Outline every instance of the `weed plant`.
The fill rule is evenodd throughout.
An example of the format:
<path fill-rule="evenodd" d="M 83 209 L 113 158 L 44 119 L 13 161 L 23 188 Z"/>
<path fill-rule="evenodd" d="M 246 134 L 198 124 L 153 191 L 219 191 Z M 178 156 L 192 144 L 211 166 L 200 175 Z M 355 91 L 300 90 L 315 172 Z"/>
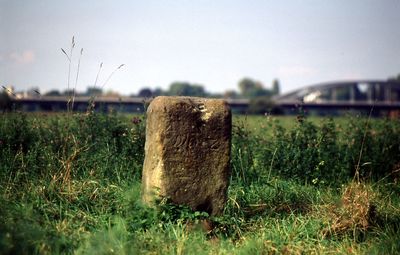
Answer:
<path fill-rule="evenodd" d="M 318 123 L 302 117 L 295 119 L 293 127 L 284 126 L 276 119 L 267 118 L 250 127 L 251 118 L 235 122 L 232 140 L 231 184 L 228 193 L 228 201 L 223 215 L 211 218 L 204 212 L 193 212 L 187 207 L 170 204 L 168 200 L 162 200 L 158 208 L 149 208 L 143 205 L 140 198 L 142 165 L 144 157 L 145 124 L 143 116 L 127 116 L 114 113 L 106 115 L 90 111 L 85 114 L 42 114 L 30 115 L 15 112 L 0 115 L 0 254 L 246 254 L 399 254 L 400 200 L 399 172 L 400 154 L 400 122 L 395 120 L 367 120 L 360 117 L 338 122 L 332 119 L 324 119 Z M 357 168 L 362 182 L 352 179 Z"/>

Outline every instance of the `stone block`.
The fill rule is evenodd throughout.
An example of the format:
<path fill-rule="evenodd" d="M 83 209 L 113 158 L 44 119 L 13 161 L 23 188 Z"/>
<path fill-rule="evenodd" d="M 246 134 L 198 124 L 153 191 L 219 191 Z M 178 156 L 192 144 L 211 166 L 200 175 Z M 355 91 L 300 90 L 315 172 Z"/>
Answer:
<path fill-rule="evenodd" d="M 204 211 L 212 215 L 218 215 L 222 213 L 226 202 L 230 175 L 231 118 L 231 112 L 229 106 L 224 100 L 216 99 L 208 99 L 192 97 L 169 97 L 161 96 L 154 99 L 149 106 L 147 112 L 145 154 L 142 182 L 142 196 L 145 203 L 153 205 L 161 198 L 166 198 L 176 204 L 187 205 L 195 211 Z"/>

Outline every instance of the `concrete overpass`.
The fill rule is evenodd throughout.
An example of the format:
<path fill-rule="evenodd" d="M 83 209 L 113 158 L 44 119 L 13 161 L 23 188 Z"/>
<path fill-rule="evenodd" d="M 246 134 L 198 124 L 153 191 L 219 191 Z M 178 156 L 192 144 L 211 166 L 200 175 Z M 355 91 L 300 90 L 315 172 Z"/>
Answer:
<path fill-rule="evenodd" d="M 273 109 L 265 109 L 265 112 L 272 111 L 284 114 L 297 114 L 300 108 L 304 111 L 320 115 L 329 114 L 335 115 L 348 111 L 359 111 L 368 113 L 373 108 L 374 115 L 381 115 L 400 114 L 400 82 L 396 81 L 359 80 L 357 81 L 344 81 L 323 83 L 305 87 L 273 98 Z M 147 105 L 152 99 L 140 97 L 97 97 L 93 98 L 89 97 L 75 97 L 74 102 L 73 111 L 86 111 L 91 101 L 95 100 L 95 110 L 107 112 L 114 110 L 117 111 L 137 113 L 143 112 Z M 66 111 L 69 98 L 64 96 L 38 96 L 18 99 L 12 98 L 14 104 L 23 111 Z M 230 105 L 234 113 L 247 113 L 252 101 L 245 99 L 226 99 Z"/>
<path fill-rule="evenodd" d="M 88 109 L 90 102 L 94 101 L 94 106 L 95 110 L 106 112 L 115 111 L 138 113 L 142 113 L 153 98 L 137 97 L 88 97 L 75 97 L 72 110 L 84 112 Z M 13 98 L 12 101 L 17 107 L 23 111 L 31 112 L 34 111 L 67 111 L 68 102 L 72 102 L 70 98 L 65 96 L 35 96 L 37 97 Z M 245 113 L 249 105 L 249 100 L 245 99 L 225 99 L 235 112 Z"/>

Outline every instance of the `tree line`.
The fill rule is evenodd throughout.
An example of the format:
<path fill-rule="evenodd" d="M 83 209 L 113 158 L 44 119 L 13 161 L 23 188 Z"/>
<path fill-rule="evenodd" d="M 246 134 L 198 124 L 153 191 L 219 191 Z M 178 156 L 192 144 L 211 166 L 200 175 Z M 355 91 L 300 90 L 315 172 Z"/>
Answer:
<path fill-rule="evenodd" d="M 260 82 L 250 78 L 243 78 L 238 82 L 238 86 L 239 92 L 235 90 L 228 90 L 223 93 L 211 93 L 206 90 L 202 85 L 194 83 L 186 82 L 173 82 L 166 91 L 160 88 L 153 89 L 146 87 L 141 89 L 136 96 L 143 97 L 154 97 L 163 95 L 168 96 L 187 96 L 202 97 L 221 98 L 244 99 L 252 99 L 262 97 L 271 97 L 280 93 L 280 83 L 276 78 L 272 83 L 271 88 L 267 88 Z"/>
<path fill-rule="evenodd" d="M 249 104 L 248 113 L 262 113 L 274 111 L 276 110 L 272 99 L 275 96 L 280 94 L 280 84 L 278 79 L 274 79 L 270 88 L 266 87 L 259 81 L 249 78 L 243 78 L 238 83 L 238 91 L 234 90 L 228 90 L 223 93 L 209 93 L 202 85 L 189 83 L 190 82 L 173 82 L 166 91 L 160 88 L 152 89 L 147 87 L 140 90 L 136 96 L 150 98 L 163 95 L 166 96 L 182 96 L 205 97 L 215 98 L 236 99 L 249 99 Z"/>

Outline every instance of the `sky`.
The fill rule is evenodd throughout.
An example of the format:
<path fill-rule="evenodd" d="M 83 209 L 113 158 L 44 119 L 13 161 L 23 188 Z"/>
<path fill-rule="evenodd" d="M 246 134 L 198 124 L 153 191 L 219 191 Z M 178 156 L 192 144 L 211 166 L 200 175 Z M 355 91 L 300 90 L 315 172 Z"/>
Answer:
<path fill-rule="evenodd" d="M 125 95 L 136 93 L 143 87 L 167 89 L 173 81 L 183 81 L 203 85 L 208 92 L 219 93 L 237 88 L 239 80 L 246 77 L 259 81 L 269 88 L 274 79 L 279 79 L 283 92 L 322 82 L 358 79 L 385 79 L 400 73 L 400 0 L 337 0 L 333 1 L 311 0 L 144 0 L 0 0 L 0 86 L 12 86 L 18 91 L 39 87 L 42 93 L 53 89 L 62 90 L 75 87 L 79 91 L 85 91 L 87 87 L 94 85 L 99 71 L 96 85 L 106 90 L 113 90 Z M 70 82 L 68 86 L 69 61 L 60 48 L 69 53 L 73 35 L 75 44 L 71 60 Z M 123 68 L 115 70 L 123 63 Z"/>

